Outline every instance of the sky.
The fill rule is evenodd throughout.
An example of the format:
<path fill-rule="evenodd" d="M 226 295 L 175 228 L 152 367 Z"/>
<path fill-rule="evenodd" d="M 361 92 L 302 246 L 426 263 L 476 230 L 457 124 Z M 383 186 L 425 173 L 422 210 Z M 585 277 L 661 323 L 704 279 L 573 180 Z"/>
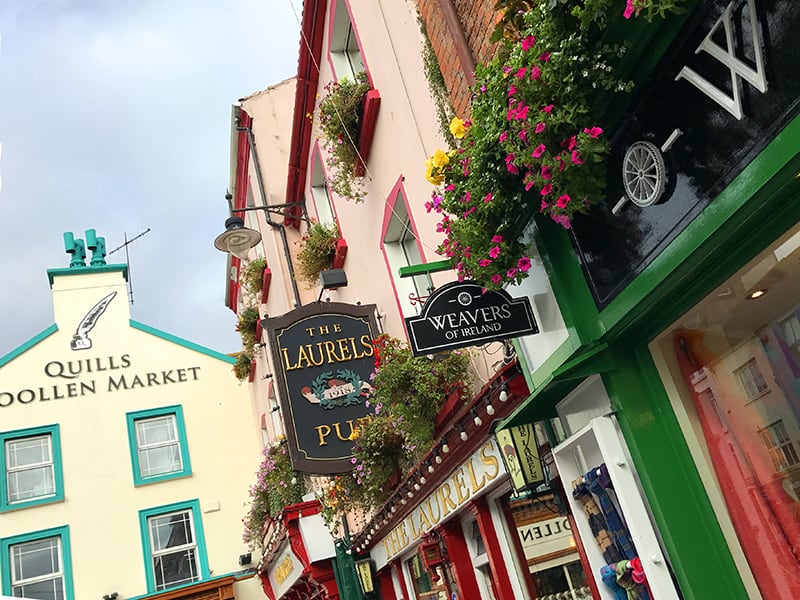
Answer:
<path fill-rule="evenodd" d="M 226 256 L 213 248 L 213 239 L 223 231 L 228 208 L 224 198 L 229 177 L 231 104 L 246 95 L 296 75 L 302 0 L 1 0 L 0 5 L 0 272 L 0 357 L 53 324 L 52 301 L 46 269 L 68 267 L 62 236 L 66 230 L 83 239 L 85 229 L 94 228 L 110 251 L 149 228 L 150 232 L 128 245 L 133 298 L 132 319 L 221 352 L 235 352 L 241 347 L 233 313 L 224 306 Z M 108 263 L 126 262 L 123 249 L 107 257 Z"/>

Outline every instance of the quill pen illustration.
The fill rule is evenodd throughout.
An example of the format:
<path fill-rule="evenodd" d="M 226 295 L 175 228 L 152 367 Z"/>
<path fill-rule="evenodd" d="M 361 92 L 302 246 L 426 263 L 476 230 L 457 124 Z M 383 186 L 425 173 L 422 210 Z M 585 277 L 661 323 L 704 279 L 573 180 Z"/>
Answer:
<path fill-rule="evenodd" d="M 99 318 L 105 311 L 111 301 L 112 301 L 118 292 L 114 291 L 106 296 L 90 309 L 80 322 L 70 343 L 71 350 L 80 350 L 92 348 L 92 341 L 87 335 L 95 326 Z"/>

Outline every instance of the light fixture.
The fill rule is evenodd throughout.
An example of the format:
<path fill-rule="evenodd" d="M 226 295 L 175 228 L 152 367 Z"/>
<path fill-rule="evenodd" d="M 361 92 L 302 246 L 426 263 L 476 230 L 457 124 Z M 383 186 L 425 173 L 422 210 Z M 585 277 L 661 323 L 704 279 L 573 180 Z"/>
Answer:
<path fill-rule="evenodd" d="M 403 497 L 402 498 L 401 496 L 400 501 L 402 505 L 406 505 L 407 504 L 407 500 Z"/>
<path fill-rule="evenodd" d="M 468 435 L 463 425 L 464 424 L 459 423 L 458 426 L 460 438 L 463 442 L 468 440 Z"/>
<path fill-rule="evenodd" d="M 474 424 L 478 427 L 480 427 L 483 423 L 482 419 L 480 418 L 474 408 L 472 408 L 470 412 L 473 418 L 473 420 Z"/>
<path fill-rule="evenodd" d="M 488 394 L 485 398 L 486 409 L 487 415 L 492 416 L 496 413 L 495 409 L 491 402 L 489 395 Z"/>
<path fill-rule="evenodd" d="M 415 491 L 419 491 L 421 489 L 420 484 L 419 482 L 415 482 L 413 488 L 414 486 Z"/>
<path fill-rule="evenodd" d="M 442 444 L 441 449 L 442 447 L 442 452 L 446 454 L 450 452 L 450 449 L 447 440 L 447 436 L 443 436 L 442 440 Z"/>
<path fill-rule="evenodd" d="M 409 489 L 408 488 L 407 495 L 409 498 L 413 498 L 414 494 L 413 490 Z"/>
<path fill-rule="evenodd" d="M 438 451 L 435 454 L 434 459 L 437 465 L 438 464 L 442 464 L 443 460 L 441 456 Z"/>
<path fill-rule="evenodd" d="M 340 269 L 331 269 L 323 270 L 320 274 L 320 283 L 323 290 L 337 289 L 341 287 L 346 287 L 348 284 L 347 278 L 344 269 L 338 268 Z"/>
<path fill-rule="evenodd" d="M 768 288 L 762 288 L 754 290 L 752 292 L 748 294 L 747 298 L 750 299 L 757 299 L 763 296 L 769 291 Z"/>
<path fill-rule="evenodd" d="M 430 473 L 434 473 L 435 469 L 433 465 L 431 464 L 430 460 L 426 460 L 425 463 L 427 467 L 428 472 Z"/>
<path fill-rule="evenodd" d="M 392 514 L 396 513 L 397 509 L 395 505 L 393 504 L 392 503 L 390 510 Z"/>
<path fill-rule="evenodd" d="M 246 259 L 248 255 L 249 250 L 261 241 L 261 234 L 256 230 L 245 227 L 243 219 L 237 216 L 233 216 L 226 219 L 225 224 L 226 230 L 215 239 L 214 245 L 219 251 L 228 252 L 241 259 Z"/>
<path fill-rule="evenodd" d="M 420 474 L 419 478 L 419 482 L 424 485 L 427 481 L 427 479 L 424 474 Z"/>
<path fill-rule="evenodd" d="M 238 556 L 238 562 L 240 566 L 245 566 L 251 563 L 252 561 L 252 554 L 250 553 L 245 553 Z"/>
<path fill-rule="evenodd" d="M 507 393 L 508 386 L 506 382 L 503 382 L 501 386 L 501 390 L 499 394 L 499 400 L 502 402 L 506 402 L 508 398 L 508 391 Z"/>

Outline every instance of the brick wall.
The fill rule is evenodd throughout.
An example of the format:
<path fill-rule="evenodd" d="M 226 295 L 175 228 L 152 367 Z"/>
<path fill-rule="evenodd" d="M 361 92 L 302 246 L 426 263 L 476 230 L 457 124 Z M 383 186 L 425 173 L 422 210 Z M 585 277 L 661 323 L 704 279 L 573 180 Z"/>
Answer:
<path fill-rule="evenodd" d="M 488 42 L 498 17 L 493 8 L 496 0 L 416 0 L 418 9 L 423 20 L 434 51 L 437 57 L 455 112 L 458 116 L 465 117 L 469 115 L 470 87 L 474 81 L 472 70 L 465 71 L 463 61 L 459 54 L 459 50 L 467 53 L 475 64 L 486 63 L 494 53 L 494 46 Z M 455 9 L 463 36 L 453 35 L 447 24 L 445 13 L 442 8 L 444 3 L 451 3 Z"/>

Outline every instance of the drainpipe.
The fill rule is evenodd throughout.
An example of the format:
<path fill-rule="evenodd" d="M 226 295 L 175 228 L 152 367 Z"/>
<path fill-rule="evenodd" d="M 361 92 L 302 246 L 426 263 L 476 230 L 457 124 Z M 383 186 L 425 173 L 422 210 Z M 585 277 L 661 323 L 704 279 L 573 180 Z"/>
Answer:
<path fill-rule="evenodd" d="M 267 209 L 268 205 L 266 196 L 260 164 L 254 140 L 254 135 L 250 127 L 244 127 L 237 125 L 236 130 L 246 132 L 252 157 L 255 167 L 262 203 L 267 224 L 273 228 L 278 230 L 280 234 L 284 251 L 284 255 L 287 262 L 296 308 L 302 305 L 296 280 L 294 269 L 287 238 L 285 226 L 281 223 L 272 220 L 270 213 Z"/>
<path fill-rule="evenodd" d="M 438 4 L 442 12 L 446 26 L 451 36 L 467 86 L 473 86 L 475 82 L 474 71 L 475 73 L 475 61 L 470 48 L 467 38 L 452 0 L 439 0 Z"/>

